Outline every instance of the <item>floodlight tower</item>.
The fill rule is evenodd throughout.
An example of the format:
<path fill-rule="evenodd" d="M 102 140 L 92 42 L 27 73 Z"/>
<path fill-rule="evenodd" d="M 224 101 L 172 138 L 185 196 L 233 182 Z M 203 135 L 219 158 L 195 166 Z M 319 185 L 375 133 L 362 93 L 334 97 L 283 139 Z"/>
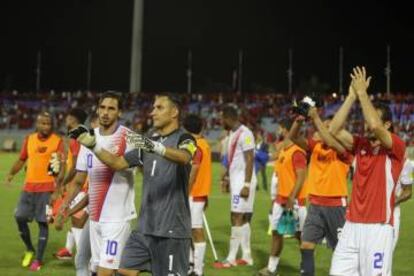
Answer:
<path fill-rule="evenodd" d="M 134 0 L 133 15 L 132 35 L 131 54 L 130 84 L 130 92 L 137 92 L 141 91 L 142 54 L 142 44 L 143 24 L 143 20 L 144 0 Z"/>

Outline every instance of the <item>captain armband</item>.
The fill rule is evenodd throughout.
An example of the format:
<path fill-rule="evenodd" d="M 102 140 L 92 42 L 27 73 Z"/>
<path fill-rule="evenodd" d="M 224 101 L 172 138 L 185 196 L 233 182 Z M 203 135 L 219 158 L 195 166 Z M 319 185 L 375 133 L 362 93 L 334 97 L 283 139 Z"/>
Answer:
<path fill-rule="evenodd" d="M 197 147 L 194 141 L 195 140 L 187 139 L 183 141 L 178 145 L 178 147 L 179 149 L 188 151 L 191 155 L 191 157 L 193 157 L 197 149 Z"/>

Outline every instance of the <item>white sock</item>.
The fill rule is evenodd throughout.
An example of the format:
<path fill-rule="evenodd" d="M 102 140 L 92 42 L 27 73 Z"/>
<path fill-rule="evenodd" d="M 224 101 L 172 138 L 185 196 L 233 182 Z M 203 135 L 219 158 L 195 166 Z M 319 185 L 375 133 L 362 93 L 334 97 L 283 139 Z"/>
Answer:
<path fill-rule="evenodd" d="M 231 262 L 235 262 L 235 261 L 238 251 L 241 242 L 242 236 L 242 227 L 240 226 L 233 226 L 231 229 L 230 246 L 229 253 L 227 259 L 227 261 Z"/>
<path fill-rule="evenodd" d="M 76 249 L 77 251 L 80 246 L 79 244 L 81 235 L 83 229 L 72 227 L 71 229 L 72 235 L 73 235 L 76 247 Z"/>
<path fill-rule="evenodd" d="M 67 233 L 66 240 L 65 248 L 71 253 L 73 252 L 73 248 L 75 244 L 75 242 L 73 234 L 71 230 L 70 229 Z"/>
<path fill-rule="evenodd" d="M 192 247 L 190 247 L 189 258 L 189 263 L 194 263 L 194 251 Z"/>
<path fill-rule="evenodd" d="M 279 257 L 274 256 L 270 256 L 269 258 L 268 265 L 268 270 L 273 273 L 276 271 L 279 261 Z"/>
<path fill-rule="evenodd" d="M 204 259 L 206 248 L 206 242 L 203 242 L 199 243 L 194 243 L 194 272 L 198 275 L 203 275 Z"/>
<path fill-rule="evenodd" d="M 246 223 L 241 227 L 242 229 L 242 237 L 241 241 L 242 255 L 242 259 L 246 261 L 248 261 L 252 259 L 251 254 L 251 248 L 250 244 L 251 230 L 250 223 Z"/>

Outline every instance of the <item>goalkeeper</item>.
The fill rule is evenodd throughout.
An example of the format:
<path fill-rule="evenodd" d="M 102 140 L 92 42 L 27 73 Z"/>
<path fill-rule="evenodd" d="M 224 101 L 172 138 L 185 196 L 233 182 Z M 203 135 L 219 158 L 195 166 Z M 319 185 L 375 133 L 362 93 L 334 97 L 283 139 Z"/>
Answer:
<path fill-rule="evenodd" d="M 289 133 L 289 138 L 296 144 L 308 152 L 310 158 L 307 181 L 309 192 L 308 198 L 310 203 L 302 234 L 301 249 L 302 260 L 301 263 L 301 275 L 311 276 L 315 275 L 314 252 L 316 245 L 326 238 L 329 247 L 334 249 L 338 241 L 338 237 L 345 222 L 345 212 L 347 204 L 347 176 L 350 164 L 352 163 L 352 155 L 346 151 L 345 147 L 332 136 L 328 131 L 330 119 L 322 121 L 315 106 L 315 101 L 309 97 L 305 97 L 295 108 L 297 115 L 296 119 Z M 300 128 L 306 118 L 312 122 L 317 131 L 311 138 L 306 139 L 299 135 Z"/>
<path fill-rule="evenodd" d="M 151 115 L 153 122 L 154 131 L 150 138 L 134 133 L 128 133 L 127 142 L 136 148 L 122 156 L 118 156 L 104 150 L 96 142 L 93 134 L 84 127 L 79 127 L 70 133 L 71 137 L 76 138 L 83 145 L 93 150 L 96 156 L 105 164 L 115 170 L 122 170 L 130 167 L 143 166 L 143 193 L 137 230 L 132 232 L 124 248 L 118 273 L 122 275 L 137 275 L 141 272 L 147 271 L 155 275 L 187 275 L 191 240 L 191 222 L 188 198 L 188 183 L 192 159 L 197 147 L 194 138 L 179 127 L 180 103 L 178 98 L 171 94 L 156 96 Z"/>

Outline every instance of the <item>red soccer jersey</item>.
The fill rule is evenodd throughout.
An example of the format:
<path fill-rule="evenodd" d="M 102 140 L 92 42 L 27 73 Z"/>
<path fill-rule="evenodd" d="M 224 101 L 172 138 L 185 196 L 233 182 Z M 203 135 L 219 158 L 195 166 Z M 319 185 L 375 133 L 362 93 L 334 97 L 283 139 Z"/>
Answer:
<path fill-rule="evenodd" d="M 393 213 L 395 197 L 395 186 L 397 182 L 404 163 L 405 145 L 403 141 L 396 135 L 392 133 L 392 148 L 388 150 L 381 146 L 373 147 L 368 139 L 360 137 L 354 137 L 354 142 L 353 149 L 356 159 L 355 171 L 353 181 L 353 187 L 351 199 L 349 207 L 347 211 L 347 220 L 357 223 L 382 223 L 393 224 Z"/>

